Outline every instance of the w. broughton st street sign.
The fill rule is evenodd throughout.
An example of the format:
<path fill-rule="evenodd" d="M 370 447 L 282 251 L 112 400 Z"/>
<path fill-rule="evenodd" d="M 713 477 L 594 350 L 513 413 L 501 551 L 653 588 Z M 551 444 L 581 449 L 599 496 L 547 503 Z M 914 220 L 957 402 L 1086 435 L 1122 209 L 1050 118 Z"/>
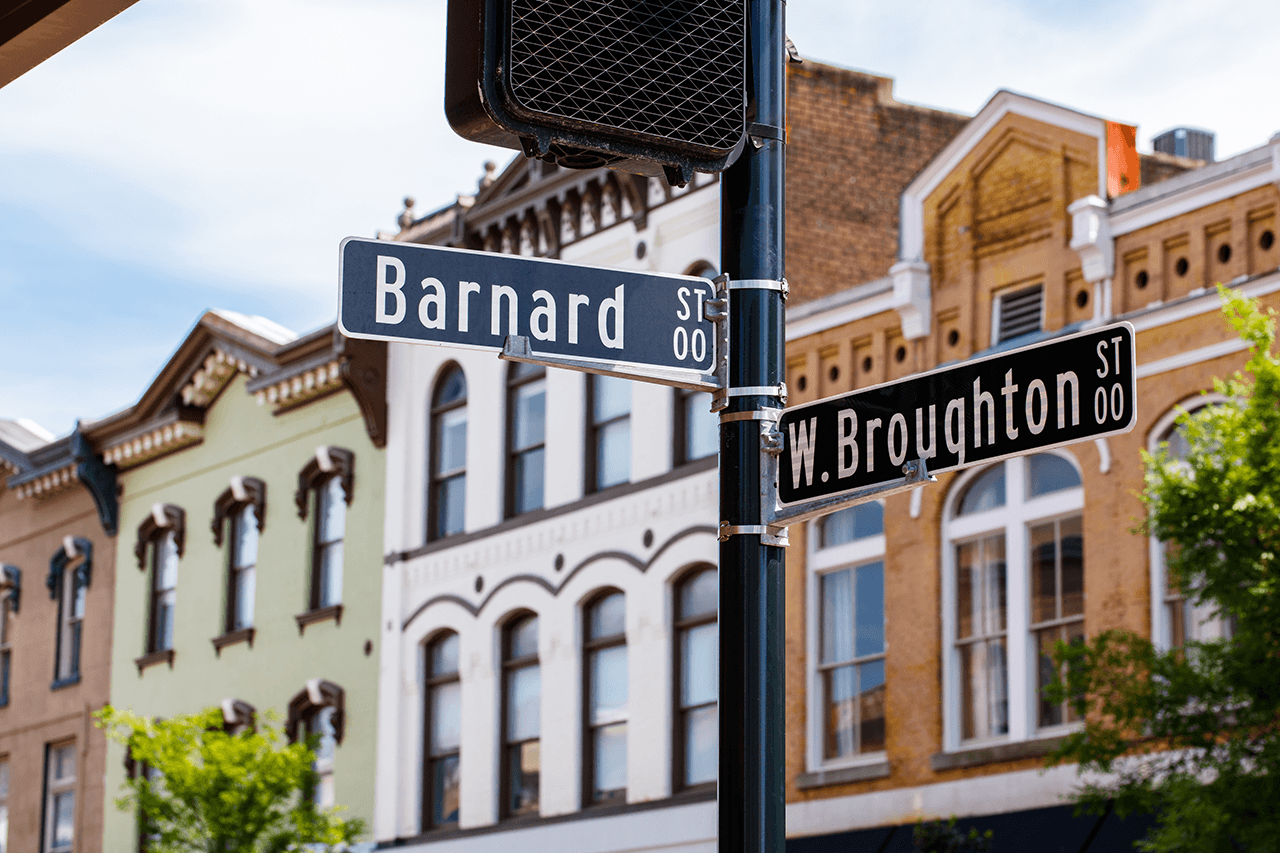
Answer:
<path fill-rule="evenodd" d="M 604 362 L 688 373 L 692 377 L 712 373 L 716 357 L 716 329 L 704 308 L 716 296 L 712 281 L 696 277 L 584 266 L 559 261 L 352 237 L 341 242 L 339 328 L 350 337 L 442 345 L 502 352 L 508 337 L 526 337 L 532 354 L 584 362 Z"/>
<path fill-rule="evenodd" d="M 924 459 L 929 472 L 938 473 L 1077 442 L 1129 431 L 1136 421 L 1136 364 L 1133 327 L 1120 323 L 911 376 L 901 380 L 787 409 L 778 422 L 783 446 L 778 468 L 778 501 L 785 506 L 903 480 L 903 464 Z"/>

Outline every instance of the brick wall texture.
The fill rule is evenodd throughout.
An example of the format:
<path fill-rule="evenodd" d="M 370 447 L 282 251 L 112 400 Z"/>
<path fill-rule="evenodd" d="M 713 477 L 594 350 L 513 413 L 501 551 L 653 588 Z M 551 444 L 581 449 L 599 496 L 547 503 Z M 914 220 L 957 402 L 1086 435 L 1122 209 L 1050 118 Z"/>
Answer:
<path fill-rule="evenodd" d="M 885 275 L 897 258 L 899 195 L 916 174 L 969 121 L 966 116 L 900 103 L 892 98 L 892 79 L 808 62 L 789 65 L 788 83 L 787 208 L 786 270 L 791 289 L 790 304 L 796 305 Z"/>

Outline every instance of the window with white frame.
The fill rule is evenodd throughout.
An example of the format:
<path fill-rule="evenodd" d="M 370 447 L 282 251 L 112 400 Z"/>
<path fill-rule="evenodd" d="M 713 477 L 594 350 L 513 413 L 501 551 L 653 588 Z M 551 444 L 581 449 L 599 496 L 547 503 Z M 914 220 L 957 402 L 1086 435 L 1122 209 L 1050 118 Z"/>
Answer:
<path fill-rule="evenodd" d="M 684 574 L 675 587 L 676 674 L 675 709 L 676 716 L 674 761 L 676 790 L 704 785 L 712 788 L 718 777 L 718 674 L 719 650 L 718 613 L 718 573 L 715 566 L 704 565 Z"/>
<path fill-rule="evenodd" d="M 1188 641 L 1203 641 L 1227 637 L 1232 634 L 1230 621 L 1220 618 L 1214 605 L 1210 603 L 1199 603 L 1171 577 L 1167 567 L 1168 544 L 1152 537 L 1150 541 L 1153 640 L 1159 647 L 1167 649 L 1183 647 Z M 1206 394 L 1184 401 L 1156 422 L 1148 443 L 1148 449 L 1154 453 L 1163 445 L 1167 447 L 1170 459 L 1181 462 L 1187 458 L 1190 446 L 1176 418 L 1184 411 L 1194 412 L 1207 406 L 1221 404 L 1225 399 L 1218 394 Z"/>
<path fill-rule="evenodd" d="M 674 465 L 680 465 L 716 455 L 719 449 L 719 418 L 711 409 L 712 398 L 709 393 L 677 388 L 675 392 L 675 417 L 673 433 Z"/>
<path fill-rule="evenodd" d="M 448 367 L 438 381 L 432 398 L 431 421 L 427 538 L 432 541 L 463 532 L 465 524 L 467 420 L 467 383 L 461 367 L 455 364 Z"/>
<path fill-rule="evenodd" d="M 538 654 L 538 616 L 527 612 L 511 618 L 503 629 L 502 646 L 502 726 L 504 750 L 502 778 L 503 800 L 503 818 L 539 814 L 540 792 L 541 677 Z"/>
<path fill-rule="evenodd" d="M 587 473 L 586 492 L 593 492 L 630 481 L 631 475 L 631 422 L 632 388 L 630 380 L 607 376 L 587 374 L 587 412 L 586 469 Z"/>
<path fill-rule="evenodd" d="M 315 511 L 312 533 L 307 607 L 312 611 L 334 608 L 342 604 L 344 548 L 348 508 L 352 502 L 355 454 L 348 449 L 332 446 L 320 446 L 299 473 L 295 501 L 299 517 L 305 520 L 313 504 Z"/>
<path fill-rule="evenodd" d="M 1080 642 L 1084 635 L 1083 487 L 1079 471 L 1066 453 L 1042 453 L 1007 460 L 962 476 L 948 504 L 943 533 L 943 622 L 945 642 L 946 747 L 950 749 L 990 741 L 1023 739 L 1074 721 L 1070 708 L 1043 700 L 1043 690 L 1058 676 L 1050 656 L 1056 641 Z"/>
<path fill-rule="evenodd" d="M 148 572 L 150 589 L 145 652 L 152 653 L 171 650 L 173 646 L 174 621 L 178 564 L 185 546 L 185 512 L 179 507 L 169 504 L 156 504 L 139 525 L 134 549 L 139 569 Z"/>
<path fill-rule="evenodd" d="M 459 819 L 460 781 L 461 691 L 459 672 L 460 650 L 458 633 L 449 632 L 433 640 L 426 648 L 425 745 L 422 814 L 422 831 L 457 825 Z"/>
<path fill-rule="evenodd" d="M 75 804 L 76 754 L 74 741 L 46 746 L 46 768 L 44 804 L 43 853 L 69 853 L 74 849 L 75 833 Z"/>
<path fill-rule="evenodd" d="M 810 611 L 820 616 L 810 626 L 810 768 L 860 762 L 867 755 L 881 756 L 885 750 L 886 728 L 885 703 L 887 683 L 885 665 L 884 555 L 885 551 L 883 505 L 873 501 L 833 513 L 809 525 Z"/>
<path fill-rule="evenodd" d="M 544 504 L 546 409 L 546 387 L 545 370 L 540 366 L 524 363 L 512 362 L 508 370 L 507 383 L 507 415 L 506 516 L 511 517 L 542 508 Z"/>

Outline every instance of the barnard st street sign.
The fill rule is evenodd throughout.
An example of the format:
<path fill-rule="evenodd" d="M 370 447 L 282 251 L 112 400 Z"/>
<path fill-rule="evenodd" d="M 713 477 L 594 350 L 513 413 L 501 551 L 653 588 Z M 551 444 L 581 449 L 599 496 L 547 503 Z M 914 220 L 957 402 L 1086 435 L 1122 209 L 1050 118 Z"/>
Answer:
<path fill-rule="evenodd" d="M 923 459 L 930 472 L 937 473 L 1130 430 L 1135 422 L 1136 368 L 1133 327 L 1120 323 L 970 361 L 847 394 L 804 404 L 784 411 L 778 423 L 783 445 L 778 468 L 778 500 L 784 506 L 818 498 L 825 498 L 901 480 L 905 463 Z"/>
<path fill-rule="evenodd" d="M 716 297 L 713 283 L 705 278 L 583 266 L 558 261 L 352 237 L 341 242 L 339 327 L 349 337 L 434 344 L 501 352 L 508 336 L 528 338 L 530 352 L 564 359 L 655 367 L 698 375 L 710 373 L 715 365 L 716 325 L 706 317 L 705 304 Z"/>

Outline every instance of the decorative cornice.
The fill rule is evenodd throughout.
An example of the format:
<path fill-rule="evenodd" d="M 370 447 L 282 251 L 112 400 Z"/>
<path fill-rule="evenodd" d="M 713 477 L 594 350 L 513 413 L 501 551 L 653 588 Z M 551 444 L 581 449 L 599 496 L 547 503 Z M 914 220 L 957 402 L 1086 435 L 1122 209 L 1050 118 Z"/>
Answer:
<path fill-rule="evenodd" d="M 13 491 L 19 499 L 34 498 L 49 498 L 67 491 L 79 483 L 75 463 L 73 462 L 50 471 L 37 478 L 13 487 Z"/>
<path fill-rule="evenodd" d="M 206 407 L 212 402 L 238 372 L 242 372 L 251 377 L 256 377 L 259 369 L 219 347 L 215 346 L 210 354 L 205 358 L 202 366 L 197 369 L 180 391 L 181 398 L 185 404 Z"/>
<path fill-rule="evenodd" d="M 140 434 L 131 435 L 108 444 L 103 453 L 105 462 L 116 465 L 119 470 L 127 470 L 160 457 L 202 442 L 204 437 L 203 423 L 191 420 L 176 420 L 170 423 L 148 429 Z"/>
<path fill-rule="evenodd" d="M 338 390 L 342 387 L 341 366 L 338 358 L 333 358 L 318 366 L 279 380 L 257 391 L 255 395 L 259 406 L 271 404 L 276 414 L 286 411 Z"/>

